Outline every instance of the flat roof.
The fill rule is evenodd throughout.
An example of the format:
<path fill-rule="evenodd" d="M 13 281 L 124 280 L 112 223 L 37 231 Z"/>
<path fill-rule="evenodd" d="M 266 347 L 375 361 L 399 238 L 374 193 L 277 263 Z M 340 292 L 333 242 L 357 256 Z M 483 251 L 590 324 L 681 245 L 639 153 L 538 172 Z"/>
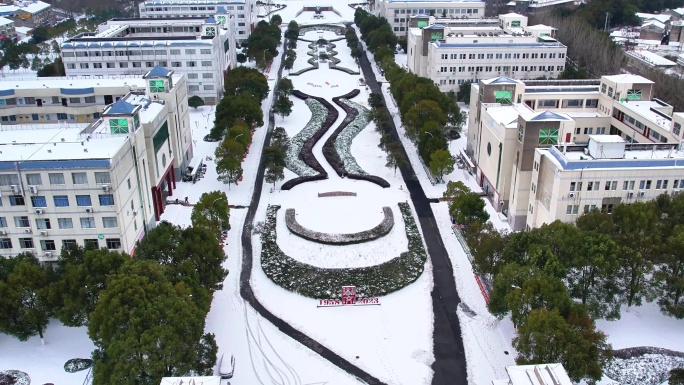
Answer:
<path fill-rule="evenodd" d="M 29 3 L 25 5 L 21 6 L 21 9 L 28 12 L 32 13 L 36 13 L 51 7 L 51 5 L 47 3 L 41 1 L 37 1 L 35 2 Z"/>
<path fill-rule="evenodd" d="M 4 79 L 0 84 L 0 95 L 5 91 L 19 89 L 23 90 L 32 89 L 57 88 L 62 89 L 75 89 L 79 90 L 88 88 L 101 87 L 137 87 L 144 88 L 146 84 L 142 77 L 136 78 L 114 79 L 106 78 L 62 79 L 41 78 L 38 80 L 13 80 L 10 78 Z"/>
<path fill-rule="evenodd" d="M 669 132 L 671 127 L 671 120 L 667 119 L 650 109 L 652 108 L 659 109 L 663 107 L 660 103 L 653 101 L 620 101 L 619 104 L 628 110 L 634 112 L 640 117 L 647 119 L 650 122 Z"/>
<path fill-rule="evenodd" d="M 518 115 L 533 113 L 535 112 L 525 104 L 515 104 L 506 106 L 495 104 L 486 107 L 486 112 L 493 121 L 508 128 L 513 128 L 517 127 Z"/>
<path fill-rule="evenodd" d="M 241 4 L 245 4 L 245 0 L 181 0 L 148 0 L 139 4 L 150 5 L 222 5 Z"/>
<path fill-rule="evenodd" d="M 595 158 L 583 151 L 588 146 L 580 145 L 559 145 L 548 148 L 536 148 L 539 152 L 550 160 L 560 169 L 568 171 L 590 169 L 631 169 L 654 168 L 684 168 L 684 151 L 678 151 L 678 144 L 625 143 L 624 158 L 616 159 Z"/>
<path fill-rule="evenodd" d="M 642 84 L 654 84 L 654 82 L 644 77 L 638 75 L 628 74 L 621 74 L 619 75 L 615 75 L 605 76 L 601 77 L 609 81 L 617 83 L 624 82 Z"/>
<path fill-rule="evenodd" d="M 129 94 L 124 100 L 129 103 L 135 105 L 139 105 L 143 107 L 139 112 L 139 118 L 141 123 L 149 123 L 155 120 L 159 115 L 162 111 L 164 107 L 161 103 L 157 103 L 150 100 L 148 96 L 144 95 Z"/>
<path fill-rule="evenodd" d="M 484 6 L 484 1 L 480 0 L 458 0 L 454 1 L 450 0 L 387 0 L 387 2 L 394 3 L 415 2 L 419 2 L 440 3 L 482 3 Z"/>
<path fill-rule="evenodd" d="M 90 125 L 88 123 L 63 125 L 55 124 L 43 124 L 8 126 L 0 126 L 0 162 L 31 161 L 76 160 L 99 159 L 111 159 L 118 151 L 128 138 L 127 135 L 111 135 L 88 140 L 81 139 L 80 132 Z"/>
<path fill-rule="evenodd" d="M 653 52 L 646 50 L 636 50 L 634 51 L 627 51 L 626 53 L 629 55 L 646 62 L 655 66 L 675 66 L 676 63 L 665 58 Z"/>
<path fill-rule="evenodd" d="M 617 135 L 588 135 L 589 139 L 594 141 L 598 143 L 626 143 L 626 142 L 621 136 Z"/>
<path fill-rule="evenodd" d="M 12 24 L 15 23 L 11 20 L 4 17 L 0 17 L 0 26 L 5 25 Z"/>
<path fill-rule="evenodd" d="M 562 364 L 554 363 L 552 364 L 527 365 L 507 366 L 506 370 L 509 376 L 511 385 L 529 385 L 533 384 L 538 385 L 573 385 Z M 532 378 L 536 378 L 535 382 L 530 381 Z"/>
<path fill-rule="evenodd" d="M 439 48 L 475 48 L 473 47 L 486 48 L 512 47 L 521 48 L 564 48 L 565 46 L 560 43 L 490 43 L 442 43 L 438 40 L 432 43 Z M 511 37 L 509 36 L 502 36 L 505 37 Z"/>

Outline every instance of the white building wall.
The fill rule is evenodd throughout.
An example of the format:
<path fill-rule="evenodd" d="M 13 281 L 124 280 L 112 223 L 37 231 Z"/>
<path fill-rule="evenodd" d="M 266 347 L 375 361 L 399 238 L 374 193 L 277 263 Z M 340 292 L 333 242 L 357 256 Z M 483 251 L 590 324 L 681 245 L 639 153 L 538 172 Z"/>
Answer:
<path fill-rule="evenodd" d="M 470 1 L 397 1 L 381 0 L 377 2 L 377 15 L 386 18 L 395 33 L 400 36 L 405 36 L 407 29 L 410 16 L 420 14 L 451 18 L 466 18 L 479 19 L 483 17 L 485 13 L 485 3 L 478 0 Z"/>

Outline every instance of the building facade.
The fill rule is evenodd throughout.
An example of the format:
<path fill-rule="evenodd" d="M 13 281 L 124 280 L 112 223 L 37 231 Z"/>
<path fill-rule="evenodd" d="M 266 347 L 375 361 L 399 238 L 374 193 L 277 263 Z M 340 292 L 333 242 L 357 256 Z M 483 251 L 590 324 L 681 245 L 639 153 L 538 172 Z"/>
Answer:
<path fill-rule="evenodd" d="M 405 1 L 401 0 L 376 0 L 375 7 L 376 15 L 387 19 L 395 34 L 401 37 L 405 36 L 408 29 L 411 16 L 419 15 L 432 16 L 438 18 L 461 19 L 479 19 L 484 16 L 485 4 L 482 0 L 435 1 L 411 0 Z"/>
<path fill-rule="evenodd" d="M 604 186 L 606 180 L 611 181 L 609 191 L 613 191 L 613 181 L 622 186 L 624 181 L 613 176 L 634 174 L 633 167 L 648 168 L 648 163 L 631 164 L 615 162 L 609 167 L 596 167 L 600 162 L 589 164 L 584 161 L 608 158 L 601 155 L 590 157 L 596 147 L 608 148 L 609 141 L 625 143 L 625 150 L 641 151 L 641 145 L 655 150 L 667 147 L 675 155 L 682 138 L 683 113 L 674 112 L 672 106 L 652 97 L 653 82 L 637 75 L 616 75 L 594 80 L 564 81 L 521 81 L 503 77 L 485 80 L 472 86 L 466 153 L 474 167 L 477 179 L 497 209 L 506 215 L 513 229 L 522 230 L 528 227 L 537 227 L 557 219 L 568 219 L 557 210 L 560 200 L 567 199 L 567 195 L 539 193 L 540 160 L 538 154 L 553 154 L 571 150 L 577 153 L 579 162 L 590 168 L 609 169 L 600 177 L 595 172 L 583 174 L 581 168 L 573 168 L 572 173 L 590 178 L 584 186 L 596 192 L 596 182 Z M 654 181 L 653 190 L 649 187 L 640 198 L 648 199 L 657 194 Z M 532 218 L 539 203 L 544 203 L 545 210 Z M 623 151 L 619 157 L 629 160 L 631 152 Z M 585 205 L 603 207 L 595 202 L 579 204 L 583 210 Z M 671 191 L 675 182 L 665 183 Z M 636 153 L 637 160 L 643 157 L 641 153 Z M 571 213 L 575 212 L 574 203 Z"/>
<path fill-rule="evenodd" d="M 63 60 L 67 76 L 89 76 L 96 78 L 114 75 L 143 75 L 157 65 L 172 69 L 176 72 L 186 74 L 189 94 L 202 97 L 207 104 L 216 104 L 221 97 L 225 72 L 235 66 L 236 60 L 233 21 L 228 14 L 218 14 L 216 19 L 211 17 L 207 19 L 113 19 L 99 26 L 99 31 L 94 34 L 85 33 L 64 41 L 61 46 Z"/>
<path fill-rule="evenodd" d="M 497 26 L 487 23 L 449 27 L 439 24 L 430 25 L 423 28 L 413 28 L 409 29 L 407 50 L 408 56 L 407 63 L 409 71 L 433 80 L 442 91 L 456 91 L 463 82 L 475 82 L 495 76 L 504 76 L 514 79 L 533 79 L 541 77 L 556 77 L 564 70 L 567 47 L 554 39 L 555 29 L 543 25 L 527 26 L 527 17 L 515 14 L 500 15 Z"/>
<path fill-rule="evenodd" d="M 29 251 L 44 261 L 52 261 L 57 258 L 62 247 L 74 244 L 108 248 L 132 253 L 136 241 L 155 225 L 164 209 L 162 198 L 173 195 L 178 169 L 186 164 L 193 155 L 184 76 L 174 76 L 172 71 L 157 67 L 144 76 L 145 90 L 128 94 L 106 108 L 99 119 L 93 123 L 51 124 L 36 124 L 28 126 L 2 126 L 0 137 L 3 149 L 0 156 L 0 255 L 10 256 Z"/>
<path fill-rule="evenodd" d="M 17 37 L 14 22 L 9 19 L 4 17 L 0 17 L 0 39 L 8 38 L 13 39 Z"/>
<path fill-rule="evenodd" d="M 235 22 L 235 41 L 241 42 L 248 38 L 257 21 L 255 1 L 251 0 L 237 0 L 233 1 L 227 0 L 147 0 L 138 4 L 140 18 L 159 18 L 166 19 L 170 18 L 174 19 L 183 18 L 201 18 L 205 19 L 221 12 L 225 12 L 234 16 Z"/>

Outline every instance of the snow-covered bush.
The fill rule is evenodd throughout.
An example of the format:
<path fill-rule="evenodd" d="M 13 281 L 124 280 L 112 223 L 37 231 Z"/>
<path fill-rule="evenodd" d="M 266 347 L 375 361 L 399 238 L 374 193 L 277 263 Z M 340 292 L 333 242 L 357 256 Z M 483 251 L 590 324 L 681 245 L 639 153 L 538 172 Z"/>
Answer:
<path fill-rule="evenodd" d="M 73 373 L 87 369 L 91 368 L 93 365 L 93 360 L 89 359 L 83 359 L 77 358 L 75 359 L 71 359 L 66 362 L 64 366 L 64 370 L 69 373 Z"/>
<path fill-rule="evenodd" d="M 343 285 L 353 285 L 357 287 L 359 297 L 374 297 L 388 294 L 398 290 L 412 283 L 422 274 L 427 256 L 420 233 L 416 225 L 410 206 L 406 202 L 398 204 L 405 224 L 405 229 L 408 240 L 408 251 L 402 253 L 397 257 L 378 265 L 359 268 L 321 268 L 300 262 L 284 254 L 277 244 L 276 229 L 277 212 L 280 206 L 268 205 L 266 216 L 265 229 L 261 236 L 262 241 L 261 264 L 265 273 L 273 282 L 289 291 L 295 292 L 307 297 L 320 299 L 331 298 L 338 298 L 340 290 Z"/>
<path fill-rule="evenodd" d="M 340 133 L 337 137 L 334 144 L 335 149 L 347 172 L 356 174 L 365 175 L 367 174 L 357 163 L 351 152 L 351 148 L 352 140 L 369 124 L 368 114 L 369 110 L 359 104 L 346 99 L 340 99 L 340 101 L 356 111 L 356 116 Z"/>
<path fill-rule="evenodd" d="M 306 141 L 312 137 L 321 127 L 326 118 L 328 111 L 320 102 L 312 98 L 307 98 L 305 102 L 312 113 L 312 117 L 303 129 L 290 139 L 288 150 L 286 156 L 286 167 L 299 176 L 312 176 L 317 173 L 314 169 L 308 166 L 300 157 L 300 153 Z"/>
<path fill-rule="evenodd" d="M 4 370 L 0 372 L 0 384 L 5 385 L 30 385 L 31 381 L 29 375 L 24 372 L 16 370 Z"/>
<path fill-rule="evenodd" d="M 393 213 L 391 207 L 383 207 L 384 217 L 380 224 L 368 230 L 356 233 L 340 234 L 322 233 L 305 228 L 298 223 L 296 216 L 295 209 L 287 209 L 285 217 L 287 228 L 293 233 L 305 239 L 315 242 L 333 245 L 345 245 L 365 242 L 379 238 L 388 234 L 394 225 Z"/>
<path fill-rule="evenodd" d="M 684 368 L 684 357 L 674 355 L 659 353 L 649 353 L 628 358 L 620 358 L 616 357 L 610 360 L 603 370 L 604 375 L 617 382 L 621 385 L 657 385 L 662 383 L 668 379 L 670 370 L 676 368 Z"/>

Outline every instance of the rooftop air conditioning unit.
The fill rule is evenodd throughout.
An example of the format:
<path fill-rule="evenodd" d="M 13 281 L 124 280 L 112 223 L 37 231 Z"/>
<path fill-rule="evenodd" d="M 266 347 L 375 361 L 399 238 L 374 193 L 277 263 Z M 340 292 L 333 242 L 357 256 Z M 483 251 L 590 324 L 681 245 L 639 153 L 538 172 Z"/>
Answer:
<path fill-rule="evenodd" d="M 38 193 L 38 186 L 34 185 L 29 185 L 29 189 L 31 193 L 35 194 Z"/>
<path fill-rule="evenodd" d="M 53 256 L 52 252 L 48 251 L 43 254 L 44 259 L 45 258 L 52 258 Z"/>
<path fill-rule="evenodd" d="M 21 186 L 19 185 L 11 185 L 11 189 L 14 194 L 20 194 L 22 193 Z"/>
<path fill-rule="evenodd" d="M 92 207 L 87 207 L 86 209 L 85 207 L 85 212 L 88 213 L 93 213 L 94 211 Z"/>
<path fill-rule="evenodd" d="M 634 196 L 634 192 L 633 191 L 629 191 L 628 193 L 628 197 L 632 197 Z"/>
<path fill-rule="evenodd" d="M 111 185 L 107 184 L 106 184 L 102 186 L 102 190 L 104 191 L 108 191 L 111 190 Z"/>
<path fill-rule="evenodd" d="M 643 191 L 639 191 L 638 194 L 639 197 L 643 197 L 645 194 L 645 192 Z"/>
<path fill-rule="evenodd" d="M 138 214 L 138 210 L 133 210 L 132 213 L 133 216 L 136 216 Z"/>
<path fill-rule="evenodd" d="M 43 214 L 44 212 L 44 210 L 39 208 L 37 209 L 35 209 L 35 213 L 38 214 Z"/>
<path fill-rule="evenodd" d="M 575 197 L 575 193 L 574 192 L 570 192 L 569 195 L 569 197 Z"/>
<path fill-rule="evenodd" d="M 48 232 L 44 230 L 42 231 L 40 231 L 40 235 L 45 236 L 49 235 L 48 234 Z"/>

